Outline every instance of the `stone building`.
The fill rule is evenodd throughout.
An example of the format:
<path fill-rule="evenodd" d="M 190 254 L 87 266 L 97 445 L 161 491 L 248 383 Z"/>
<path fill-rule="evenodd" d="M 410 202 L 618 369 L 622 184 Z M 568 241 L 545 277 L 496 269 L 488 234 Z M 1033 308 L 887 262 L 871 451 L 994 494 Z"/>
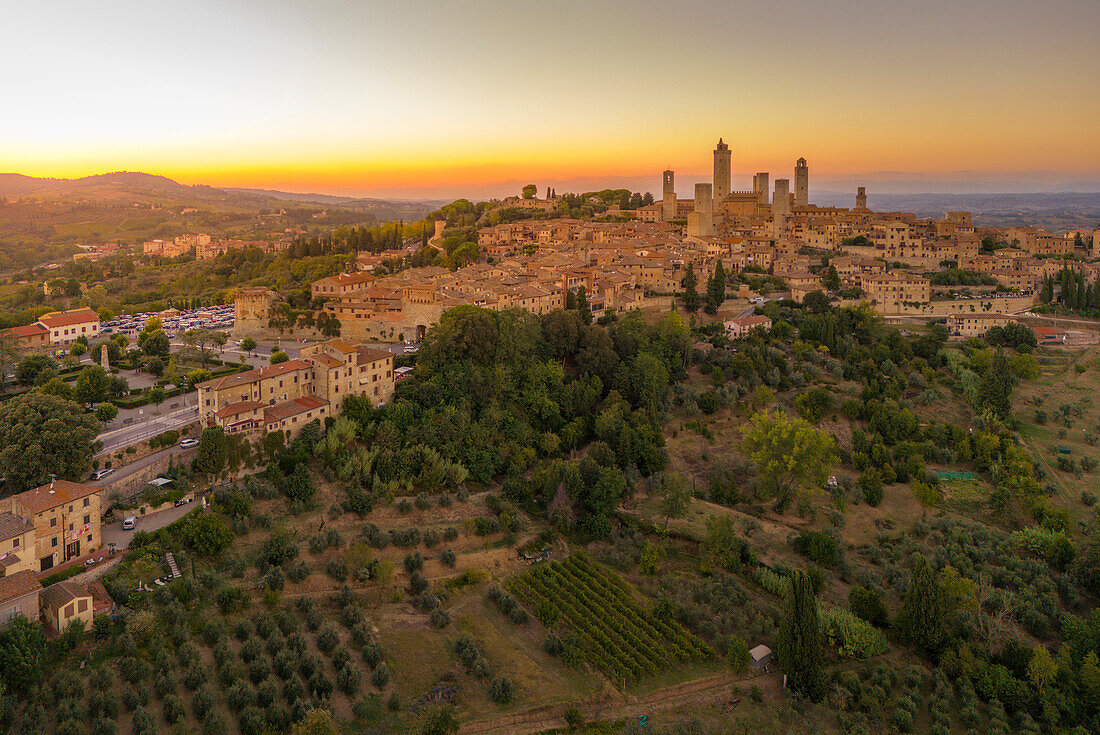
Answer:
<path fill-rule="evenodd" d="M 86 630 L 90 631 L 93 626 L 93 596 L 86 586 L 71 581 L 62 581 L 45 588 L 40 595 L 41 616 L 52 630 L 58 633 L 64 632 L 76 619 L 82 621 Z"/>
<path fill-rule="evenodd" d="M 713 194 L 715 203 L 720 202 L 730 193 L 731 169 L 731 153 L 727 145 L 720 139 L 713 153 Z"/>
<path fill-rule="evenodd" d="M 0 511 L 24 518 L 33 523 L 35 530 L 35 545 L 34 556 L 40 571 L 90 552 L 101 546 L 101 488 L 56 479 L 49 484 L 0 500 Z"/>
<path fill-rule="evenodd" d="M 870 302 L 880 313 L 887 314 L 898 313 L 905 304 L 926 303 L 930 301 L 931 287 L 929 280 L 909 273 L 896 271 L 880 274 L 862 276 L 861 286 Z"/>
<path fill-rule="evenodd" d="M 674 183 L 674 172 L 666 169 L 663 173 L 663 196 L 661 204 L 662 208 L 662 219 L 667 222 L 678 218 L 677 200 Z"/>
<path fill-rule="evenodd" d="M 806 159 L 801 157 L 796 161 L 794 181 L 795 179 L 794 204 L 797 207 L 804 207 L 808 206 L 808 168 Z"/>
<path fill-rule="evenodd" d="M 268 329 L 268 321 L 272 314 L 273 307 L 278 299 L 278 295 L 270 289 L 262 287 L 238 288 L 234 293 L 234 333 L 242 336 L 262 333 Z"/>
<path fill-rule="evenodd" d="M 36 555 L 36 538 L 34 524 L 28 518 L 9 512 L 2 512 L 0 516 L 0 577 L 10 576 L 23 571 L 38 571 L 38 563 Z"/>
<path fill-rule="evenodd" d="M 6 628 L 14 617 L 21 615 L 34 623 L 39 619 L 39 595 L 42 589 L 33 571 L 24 570 L 15 574 L 0 578 L 0 630 Z"/>

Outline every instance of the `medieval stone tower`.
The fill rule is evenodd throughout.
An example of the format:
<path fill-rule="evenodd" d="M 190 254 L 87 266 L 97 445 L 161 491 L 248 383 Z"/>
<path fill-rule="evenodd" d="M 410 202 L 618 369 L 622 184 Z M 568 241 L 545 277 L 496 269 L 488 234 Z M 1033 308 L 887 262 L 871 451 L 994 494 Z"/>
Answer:
<path fill-rule="evenodd" d="M 801 157 L 796 161 L 795 172 L 795 198 L 794 202 L 796 207 L 806 207 L 808 204 L 808 168 L 806 159 Z"/>
<path fill-rule="evenodd" d="M 670 221 L 677 218 L 677 202 L 674 183 L 674 172 L 671 170 L 664 170 L 663 175 L 662 219 L 665 221 Z"/>
<path fill-rule="evenodd" d="M 713 194 L 715 200 L 721 202 L 730 192 L 731 168 L 731 153 L 727 145 L 720 139 L 714 151 Z"/>
<path fill-rule="evenodd" d="M 776 179 L 772 207 L 773 215 L 778 216 L 780 215 L 785 216 L 789 214 L 790 210 L 790 204 L 789 179 Z"/>
<path fill-rule="evenodd" d="M 856 203 L 856 208 L 861 209 L 867 209 L 867 201 L 866 188 L 862 186 L 857 188 Z"/>
<path fill-rule="evenodd" d="M 713 208 L 712 185 L 708 183 L 696 183 L 695 188 L 694 208 L 688 219 L 688 234 L 694 236 L 709 236 L 714 234 L 713 219 Z"/>
<path fill-rule="evenodd" d="M 770 176 L 768 172 L 761 172 L 754 175 L 753 182 L 753 189 L 757 196 L 760 204 L 767 204 L 769 199 L 770 191 L 770 183 L 769 185 Z"/>
<path fill-rule="evenodd" d="M 234 294 L 234 335 L 256 336 L 268 329 L 268 320 L 271 315 L 273 307 L 278 298 L 276 292 L 264 287 L 248 287 L 237 289 Z"/>

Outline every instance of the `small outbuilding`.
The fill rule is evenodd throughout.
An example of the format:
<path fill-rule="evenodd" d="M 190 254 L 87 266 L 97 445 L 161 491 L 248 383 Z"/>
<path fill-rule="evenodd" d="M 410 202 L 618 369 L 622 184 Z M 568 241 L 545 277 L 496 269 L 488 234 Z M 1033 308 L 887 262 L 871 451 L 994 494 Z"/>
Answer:
<path fill-rule="evenodd" d="M 93 619 L 93 596 L 85 586 L 69 581 L 63 581 L 43 589 L 40 602 L 42 615 L 56 633 L 63 633 L 70 623 L 79 618 L 83 622 L 86 630 L 91 630 Z"/>
<path fill-rule="evenodd" d="M 765 645 L 761 644 L 754 647 L 749 651 L 752 669 L 762 669 L 773 662 L 774 656 L 772 649 Z"/>

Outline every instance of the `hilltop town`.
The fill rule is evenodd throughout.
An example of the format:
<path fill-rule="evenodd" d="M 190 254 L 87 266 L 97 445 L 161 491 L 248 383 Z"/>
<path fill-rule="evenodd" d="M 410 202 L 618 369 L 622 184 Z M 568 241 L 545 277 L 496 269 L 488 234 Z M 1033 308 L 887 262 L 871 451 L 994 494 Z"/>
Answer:
<path fill-rule="evenodd" d="M 1100 464 L 1100 283 L 1100 232 L 982 225 L 966 210 L 929 217 L 871 210 L 862 186 L 849 207 L 815 206 L 809 163 L 797 158 L 790 179 L 758 171 L 746 191 L 733 191 L 735 151 L 719 139 L 711 179 L 679 198 L 674 171 L 663 171 L 661 197 L 620 189 L 560 194 L 528 184 L 518 196 L 476 203 L 461 199 L 412 221 L 329 223 L 289 232 L 281 220 L 249 234 L 204 231 L 81 242 L 69 256 L 12 271 L 1 284 L 0 377 L 0 723 L 14 733 L 392 733 L 498 735 L 517 733 L 965 732 L 1090 733 L 1100 721 L 1096 599 L 1100 592 L 1100 523 L 1095 486 Z"/>

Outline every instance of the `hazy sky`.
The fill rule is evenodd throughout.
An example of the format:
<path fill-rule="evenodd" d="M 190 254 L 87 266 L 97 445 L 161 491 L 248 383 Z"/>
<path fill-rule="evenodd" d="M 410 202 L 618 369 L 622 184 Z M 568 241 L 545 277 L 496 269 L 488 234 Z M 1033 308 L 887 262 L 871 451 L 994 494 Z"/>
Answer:
<path fill-rule="evenodd" d="M 2 0 L 0 170 L 43 176 L 76 176 L 119 169 L 162 173 L 184 182 L 349 193 L 458 194 L 510 189 L 515 182 L 648 181 L 658 190 L 660 170 L 670 165 L 685 181 L 710 169 L 710 152 L 720 134 L 732 147 L 735 185 L 747 185 L 752 171 L 788 172 L 798 155 L 809 158 L 814 187 L 862 179 L 920 181 L 974 180 L 1040 188 L 1100 180 L 1100 3 L 1096 0 L 752 0 L 539 0 L 389 0 L 192 0 L 186 3 L 157 0 Z"/>

